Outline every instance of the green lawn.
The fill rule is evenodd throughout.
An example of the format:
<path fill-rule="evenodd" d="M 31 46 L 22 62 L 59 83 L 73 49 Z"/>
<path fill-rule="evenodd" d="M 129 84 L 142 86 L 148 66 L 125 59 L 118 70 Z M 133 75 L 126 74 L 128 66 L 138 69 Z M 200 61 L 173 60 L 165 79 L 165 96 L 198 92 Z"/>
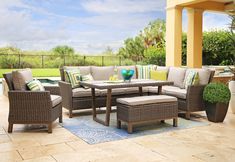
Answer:
<path fill-rule="evenodd" d="M 33 77 L 58 77 L 60 76 L 59 69 L 57 68 L 45 68 L 41 69 L 31 69 L 33 74 Z M 2 75 L 2 74 L 13 71 L 13 70 L 17 70 L 15 69 L 0 69 L 0 78 L 4 77 Z"/>

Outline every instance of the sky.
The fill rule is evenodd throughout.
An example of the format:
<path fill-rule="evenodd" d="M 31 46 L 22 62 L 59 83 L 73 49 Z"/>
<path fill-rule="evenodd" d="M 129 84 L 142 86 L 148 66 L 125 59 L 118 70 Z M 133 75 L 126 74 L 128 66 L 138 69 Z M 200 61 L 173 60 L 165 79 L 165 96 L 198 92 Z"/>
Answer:
<path fill-rule="evenodd" d="M 137 35 L 149 22 L 159 18 L 160 19 L 166 19 L 166 0 L 0 0 L 0 47 L 5 46 L 12 46 L 26 50 L 49 50 L 58 45 L 68 45 L 73 47 L 78 53 L 94 55 L 104 52 L 107 47 L 111 47 L 115 52 L 122 46 L 125 39 Z M 204 31 L 216 29 L 226 29 L 229 23 L 228 15 L 206 13 L 204 15 Z M 183 13 L 183 30 L 187 31 L 187 18 L 185 10 Z"/>

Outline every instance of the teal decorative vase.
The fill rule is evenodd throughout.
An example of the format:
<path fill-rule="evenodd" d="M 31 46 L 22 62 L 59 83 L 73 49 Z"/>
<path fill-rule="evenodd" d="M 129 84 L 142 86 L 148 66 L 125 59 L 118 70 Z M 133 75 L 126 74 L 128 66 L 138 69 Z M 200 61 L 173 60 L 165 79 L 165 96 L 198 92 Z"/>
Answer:
<path fill-rule="evenodd" d="M 130 82 L 132 77 L 133 77 L 134 73 L 135 73 L 134 70 L 124 69 L 121 70 L 121 74 L 122 76 L 124 81 L 126 81 Z"/>

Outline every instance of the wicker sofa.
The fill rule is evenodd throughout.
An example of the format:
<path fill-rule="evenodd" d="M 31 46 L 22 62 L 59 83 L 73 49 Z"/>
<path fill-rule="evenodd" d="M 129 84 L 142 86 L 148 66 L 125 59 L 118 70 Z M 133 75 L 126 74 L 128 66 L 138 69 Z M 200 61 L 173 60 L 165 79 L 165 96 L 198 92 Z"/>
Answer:
<path fill-rule="evenodd" d="M 65 75 L 64 77 L 65 72 L 63 71 L 70 69 L 79 69 L 81 74 L 84 75 L 90 74 L 93 76 L 94 80 L 108 80 L 110 76 L 114 74 L 114 67 L 112 66 L 102 67 L 90 66 L 70 67 L 66 67 L 66 66 L 60 69 L 61 78 L 61 80 L 59 83 L 60 90 L 62 98 L 62 103 L 63 107 L 69 110 L 69 117 L 71 118 L 73 115 L 73 110 L 90 109 L 92 106 L 91 90 L 89 89 L 80 88 L 72 89 L 72 87 L 70 83 L 65 82 Z M 116 105 L 116 99 L 118 98 L 131 96 L 135 96 L 139 95 L 139 89 L 137 88 L 123 88 L 119 89 L 113 89 L 112 94 L 112 106 Z M 105 90 L 96 90 L 96 106 L 99 107 L 105 107 L 106 105 L 106 97 L 107 91 Z M 136 70 L 136 66 L 119 66 L 118 69 L 118 74 L 119 79 L 121 79 L 121 75 L 120 73 L 121 69 L 126 68 Z M 148 89 L 144 87 L 143 91 L 146 95 Z M 136 74 L 132 79 L 136 79 Z"/>
<path fill-rule="evenodd" d="M 173 81 L 175 86 L 162 86 L 162 94 L 173 96 L 178 98 L 178 104 L 179 110 L 186 112 L 186 118 L 190 119 L 190 113 L 197 111 L 204 111 L 204 103 L 202 99 L 202 95 L 204 87 L 212 80 L 214 73 L 213 71 L 206 69 L 193 69 L 198 71 L 200 80 L 200 85 L 194 86 L 189 86 L 186 90 L 184 87 L 184 83 L 185 77 L 191 69 L 184 68 L 166 67 L 160 67 L 160 66 L 156 68 L 159 70 L 164 70 L 168 72 L 168 81 Z M 72 117 L 73 110 L 88 109 L 92 107 L 91 90 L 89 89 L 79 88 L 73 89 L 70 83 L 65 82 L 65 70 L 72 69 L 79 69 L 82 75 L 91 74 L 95 80 L 108 80 L 110 76 L 114 74 L 114 66 L 99 67 L 95 66 L 89 66 L 67 67 L 66 66 L 60 69 L 61 79 L 59 83 L 62 99 L 62 103 L 63 107 L 69 110 L 69 117 Z M 138 96 L 139 94 L 138 88 L 124 88 L 120 89 L 114 89 L 112 93 L 112 106 L 116 105 L 116 99 L 125 97 Z M 106 91 L 102 90 L 96 90 L 96 101 L 97 107 L 105 107 L 106 103 Z M 138 78 L 138 74 L 136 66 L 117 66 L 119 79 L 121 79 L 121 69 L 126 68 L 132 69 L 136 71 L 133 79 Z M 158 91 L 157 87 L 144 87 L 143 91 L 145 95 L 155 95 Z"/>
<path fill-rule="evenodd" d="M 158 67 L 159 70 L 164 70 L 168 71 L 168 81 L 173 81 L 175 85 L 171 86 L 163 86 L 162 89 L 162 94 L 173 96 L 178 98 L 178 107 L 179 111 L 183 111 L 186 115 L 185 114 L 186 119 L 190 119 L 190 116 L 191 112 L 204 111 L 205 107 L 203 99 L 203 91 L 206 85 L 212 81 L 214 75 L 214 71 L 207 69 L 193 69 L 187 68 L 167 67 Z M 189 86 L 185 89 L 185 80 L 187 75 L 189 74 L 190 70 L 194 70 L 198 72 L 199 74 L 199 85 L 195 85 Z M 149 95 L 153 95 L 157 93 L 157 88 L 150 88 L 148 92 L 149 92 Z"/>

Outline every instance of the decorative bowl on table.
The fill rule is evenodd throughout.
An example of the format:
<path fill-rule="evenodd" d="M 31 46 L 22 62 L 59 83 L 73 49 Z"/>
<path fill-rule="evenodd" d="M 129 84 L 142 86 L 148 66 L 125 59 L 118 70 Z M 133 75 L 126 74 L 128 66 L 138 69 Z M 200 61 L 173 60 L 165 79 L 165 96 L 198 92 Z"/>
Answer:
<path fill-rule="evenodd" d="M 121 70 L 121 74 L 122 76 L 124 81 L 126 81 L 130 82 L 132 77 L 133 77 L 134 73 L 134 70 L 127 69 L 123 69 Z"/>

